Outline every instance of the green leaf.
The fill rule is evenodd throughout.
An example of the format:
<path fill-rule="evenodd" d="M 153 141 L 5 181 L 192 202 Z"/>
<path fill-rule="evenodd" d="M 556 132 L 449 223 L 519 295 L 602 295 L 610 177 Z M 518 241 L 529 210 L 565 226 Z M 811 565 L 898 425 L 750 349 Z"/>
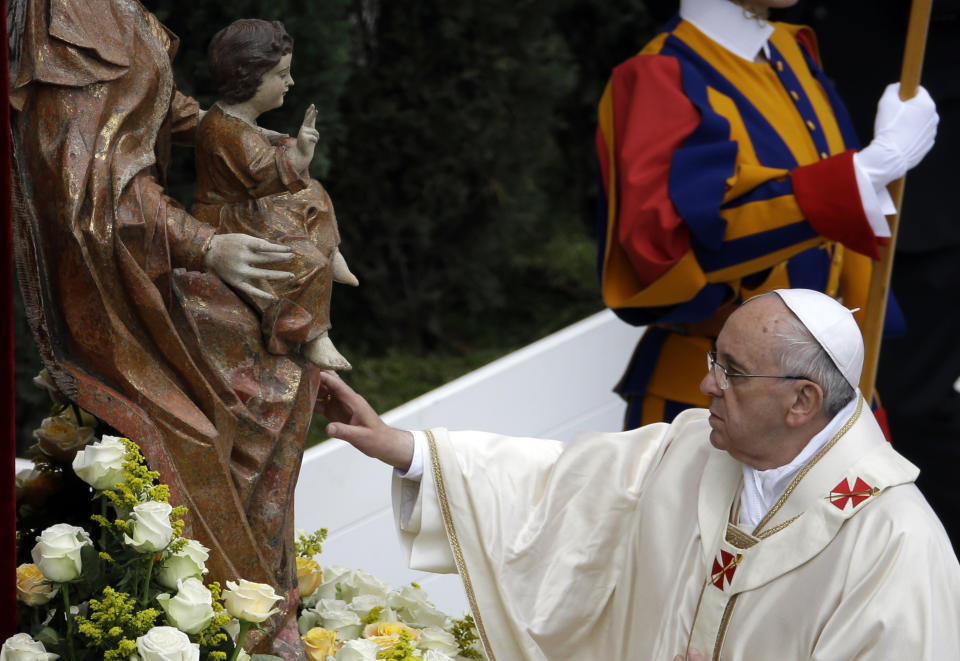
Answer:
<path fill-rule="evenodd" d="M 82 575 L 86 583 L 97 590 L 103 573 L 102 568 L 102 561 L 99 555 L 99 550 L 93 546 L 84 545 L 81 549 L 81 559 L 83 571 Z"/>
<path fill-rule="evenodd" d="M 33 637 L 38 641 L 42 643 L 47 647 L 58 645 L 60 640 L 59 634 L 52 627 L 44 627 Z"/>

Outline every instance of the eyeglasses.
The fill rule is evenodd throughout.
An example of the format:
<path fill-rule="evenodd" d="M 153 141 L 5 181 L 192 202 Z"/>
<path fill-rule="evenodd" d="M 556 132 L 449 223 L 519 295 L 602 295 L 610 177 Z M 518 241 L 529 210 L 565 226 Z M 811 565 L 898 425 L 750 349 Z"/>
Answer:
<path fill-rule="evenodd" d="M 716 360 L 716 351 L 707 353 L 708 370 L 712 370 L 716 380 L 721 390 L 727 390 L 729 386 L 729 379 L 734 377 L 739 378 L 768 378 L 798 380 L 809 380 L 807 377 L 799 376 L 764 375 L 750 374 L 745 374 L 737 372 L 730 372 Z"/>

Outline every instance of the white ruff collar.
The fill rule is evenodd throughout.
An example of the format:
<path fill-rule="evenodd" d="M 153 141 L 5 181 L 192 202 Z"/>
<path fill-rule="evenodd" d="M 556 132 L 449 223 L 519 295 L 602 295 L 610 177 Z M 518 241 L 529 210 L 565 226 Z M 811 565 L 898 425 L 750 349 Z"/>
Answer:
<path fill-rule="evenodd" d="M 729 0 L 681 0 L 680 9 L 680 16 L 692 24 L 707 36 L 728 50 L 746 60 L 753 61 L 761 51 L 765 49 L 766 43 L 774 29 L 769 23 L 749 16 L 743 8 Z"/>

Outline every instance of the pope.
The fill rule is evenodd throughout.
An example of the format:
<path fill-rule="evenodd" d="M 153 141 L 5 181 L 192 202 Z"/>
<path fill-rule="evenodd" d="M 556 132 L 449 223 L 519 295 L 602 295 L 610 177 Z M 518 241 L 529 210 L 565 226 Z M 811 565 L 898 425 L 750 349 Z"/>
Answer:
<path fill-rule="evenodd" d="M 699 385 L 710 408 L 685 410 L 671 423 L 656 423 L 627 432 L 587 435 L 569 443 L 436 429 L 414 433 L 388 427 L 362 398 L 329 371 L 322 376 L 320 411 L 331 421 L 326 432 L 395 467 L 394 508 L 399 532 L 413 569 L 461 574 L 482 641 L 491 659 L 689 659 L 960 659 L 960 566 L 939 520 L 913 483 L 919 471 L 888 444 L 857 387 L 863 361 L 863 340 L 851 311 L 827 295 L 812 290 L 780 289 L 751 299 L 733 311 L 721 329 Z"/>

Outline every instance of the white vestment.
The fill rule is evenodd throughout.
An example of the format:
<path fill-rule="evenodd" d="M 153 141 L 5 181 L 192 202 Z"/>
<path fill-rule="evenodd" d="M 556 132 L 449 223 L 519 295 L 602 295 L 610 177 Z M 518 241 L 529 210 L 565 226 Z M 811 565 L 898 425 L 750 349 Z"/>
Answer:
<path fill-rule="evenodd" d="M 623 433 L 594 435 L 563 444 L 473 432 L 430 431 L 430 450 L 411 516 L 400 531 L 411 567 L 429 571 L 459 571 L 491 661 L 545 660 L 670 661 L 690 646 L 722 661 L 815 659 L 819 661 L 960 659 L 960 568 L 942 525 L 913 483 L 919 471 L 887 443 L 869 410 L 862 402 L 848 422 L 799 473 L 756 530 L 735 527 L 742 480 L 741 464 L 709 444 L 708 411 L 690 409 L 670 424 L 660 423 Z M 395 477 L 394 500 L 399 525 L 402 494 L 418 484 Z"/>

